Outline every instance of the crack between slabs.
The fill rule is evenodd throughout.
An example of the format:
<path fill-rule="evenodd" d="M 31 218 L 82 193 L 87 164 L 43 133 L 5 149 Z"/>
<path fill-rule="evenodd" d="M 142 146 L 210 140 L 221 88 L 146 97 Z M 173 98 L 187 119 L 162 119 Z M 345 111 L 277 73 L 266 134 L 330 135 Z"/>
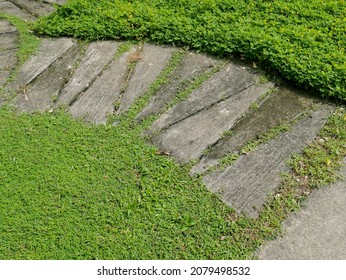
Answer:
<path fill-rule="evenodd" d="M 29 10 L 25 8 L 25 6 L 20 4 L 15 1 L 10 0 L 6 0 L 11 3 L 20 9 L 26 12 L 37 19 L 40 15 L 32 12 L 32 11 Z"/>
<path fill-rule="evenodd" d="M 67 106 L 70 107 L 79 100 L 82 95 L 94 84 L 96 80 L 100 78 L 109 67 L 115 60 L 113 55 L 112 59 L 109 60 L 109 62 L 107 62 L 99 74 L 97 75 L 92 79 L 89 81 L 91 82 L 78 92 L 76 94 L 71 101 L 68 102 Z M 115 51 L 115 55 L 117 53 L 118 49 Z M 78 65 L 76 68 L 77 69 Z M 63 88 L 62 89 L 63 91 Z"/>
<path fill-rule="evenodd" d="M 222 98 L 212 103 L 207 106 L 202 108 L 183 118 L 168 125 L 163 127 L 160 131 L 163 132 L 167 130 L 177 124 L 193 116 L 194 116 L 203 111 L 205 111 L 215 106 L 216 106 L 222 102 L 227 100 L 232 97 L 241 93 L 242 92 L 255 85 L 255 82 L 252 82 L 251 84 L 233 94 L 226 98 Z"/>

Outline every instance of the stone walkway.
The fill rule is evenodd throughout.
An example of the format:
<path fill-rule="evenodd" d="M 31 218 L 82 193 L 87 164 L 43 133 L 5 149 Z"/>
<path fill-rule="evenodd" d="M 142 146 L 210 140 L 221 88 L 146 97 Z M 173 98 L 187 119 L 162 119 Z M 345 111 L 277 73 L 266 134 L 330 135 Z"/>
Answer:
<path fill-rule="evenodd" d="M 280 173 L 288 171 L 286 163 L 292 154 L 298 153 L 311 142 L 322 127 L 328 117 L 335 109 L 334 104 L 324 104 L 296 89 L 276 85 L 272 82 L 265 79 L 261 71 L 240 61 L 224 61 L 204 54 L 186 52 L 181 62 L 174 70 L 167 82 L 156 91 L 147 105 L 138 115 L 136 119 L 139 123 L 150 116 L 157 115 L 157 119 L 145 133 L 162 152 L 175 158 L 178 163 L 194 162 L 191 172 L 192 176 L 201 175 L 208 189 L 216 194 L 227 204 L 240 213 L 256 218 L 266 202 L 267 196 L 280 185 Z M 96 124 L 104 124 L 108 116 L 127 112 L 136 99 L 144 95 L 163 70 L 168 66 L 173 56 L 179 49 L 149 44 L 133 46 L 126 52 L 121 52 L 121 42 L 110 41 L 96 42 L 82 45 L 70 38 L 43 39 L 36 54 L 21 67 L 16 78 L 12 82 L 5 84 L 7 79 L 16 63 L 18 31 L 5 20 L 0 20 L 0 86 L 5 86 L 6 92 L 17 92 L 16 97 L 10 100 L 0 99 L 0 103 L 10 103 L 22 111 L 31 113 L 56 109 L 60 105 L 65 105 L 72 116 Z M 64 0 L 37 1 L 33 0 L 0 0 L 0 11 L 30 21 L 39 16 L 54 12 L 54 7 L 50 4 L 64 4 Z M 256 140 L 259 136 L 282 124 L 290 124 L 291 128 L 249 153 L 242 153 L 242 149 L 246 143 Z M 239 156 L 233 164 L 223 169 L 219 168 L 221 160 L 231 153 Z M 341 213 L 341 222 L 346 223 L 345 214 Z M 181 98 L 182 93 L 187 93 L 187 97 Z M 270 258 L 270 254 L 262 256 Z"/>

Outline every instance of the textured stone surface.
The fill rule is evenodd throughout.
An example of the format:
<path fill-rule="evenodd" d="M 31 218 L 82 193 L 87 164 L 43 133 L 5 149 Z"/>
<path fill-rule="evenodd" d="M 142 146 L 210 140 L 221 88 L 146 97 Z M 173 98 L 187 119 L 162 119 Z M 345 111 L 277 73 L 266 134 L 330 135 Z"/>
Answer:
<path fill-rule="evenodd" d="M 44 3 L 47 3 L 59 5 L 63 5 L 67 3 L 67 1 L 65 0 L 43 0 Z"/>
<path fill-rule="evenodd" d="M 80 49 L 77 45 L 72 46 L 64 55 L 53 63 L 33 82 L 23 88 L 14 103 L 15 106 L 22 111 L 28 112 L 45 111 L 52 108 L 54 101 L 58 96 L 63 85 L 65 84 L 73 70 L 73 66 L 79 58 L 80 54 Z"/>
<path fill-rule="evenodd" d="M 10 2 L 11 2 L 20 8 L 35 16 L 42 16 L 47 15 L 51 13 L 55 10 L 53 6 L 49 4 L 33 0 L 10 0 Z"/>
<path fill-rule="evenodd" d="M 313 97 L 304 95 L 304 94 L 296 89 L 291 89 L 280 87 L 275 89 L 275 93 L 271 94 L 258 109 L 253 110 L 246 116 L 239 121 L 232 129 L 230 135 L 225 136 L 213 146 L 207 154 L 203 156 L 199 162 L 191 170 L 191 174 L 199 174 L 204 172 L 209 168 L 217 165 L 222 157 L 228 154 L 235 153 L 239 153 L 241 148 L 247 143 L 254 140 L 259 136 L 274 127 L 282 124 L 295 118 L 304 112 L 315 100 Z"/>
<path fill-rule="evenodd" d="M 283 224 L 283 236 L 280 237 L 263 245 L 258 252 L 259 259 L 271 260 L 275 259 L 284 260 L 346 260 L 346 180 L 346 158 L 345 158 L 343 167 L 340 172 L 343 178 L 330 186 L 326 186 L 311 193 L 303 208 L 298 212 L 292 214 Z"/>
<path fill-rule="evenodd" d="M 142 51 L 139 55 L 139 60 L 140 59 L 137 63 L 124 92 L 121 98 L 121 104 L 118 110 L 118 114 L 127 111 L 136 98 L 140 97 L 146 93 L 152 83 L 168 63 L 171 56 L 172 51 L 173 53 L 173 48 L 160 47 L 160 46 L 145 44 Z M 129 58 L 129 62 L 131 62 L 132 58 Z"/>
<path fill-rule="evenodd" d="M 186 162 L 192 159 L 196 159 L 200 157 L 208 146 L 214 143 L 222 136 L 223 132 L 230 129 L 235 123 L 248 109 L 251 103 L 257 100 L 268 88 L 264 86 L 256 86 L 254 85 L 246 89 L 231 96 L 225 100 L 220 102 L 187 118 L 170 127 L 162 133 L 153 138 L 154 143 L 162 150 L 168 152 L 181 162 Z M 210 95 L 214 95 L 215 91 L 211 90 Z M 183 116 L 184 111 L 180 112 Z"/>
<path fill-rule="evenodd" d="M 154 123 L 150 129 L 151 134 L 156 132 L 169 127 L 204 109 L 209 107 L 219 102 L 248 88 L 255 84 L 255 81 L 258 77 L 253 70 L 244 66 L 231 63 L 229 63 L 219 72 L 209 79 L 199 88 L 192 93 L 188 98 L 188 99 L 179 103 L 170 109 L 165 113 Z"/>
<path fill-rule="evenodd" d="M 41 74 L 54 62 L 62 56 L 68 50 L 75 45 L 72 39 L 64 38 L 57 39 L 43 39 L 41 44 L 37 53 L 28 60 L 19 71 L 16 77 L 16 79 L 7 86 L 8 89 L 16 91 L 29 84 L 30 83 Z"/>
<path fill-rule="evenodd" d="M 315 136 L 325 123 L 326 119 L 332 111 L 332 107 L 328 105 L 323 105 L 318 109 L 306 117 L 293 127 L 291 131 L 284 133 L 274 140 L 262 145 L 256 150 L 247 155 L 243 155 L 233 164 L 224 171 L 211 173 L 204 177 L 204 182 L 209 190 L 220 195 L 221 199 L 239 212 L 243 212 L 251 217 L 256 218 L 269 193 L 274 191 L 280 182 L 280 174 L 287 170 L 286 162 L 293 153 L 297 153 L 312 141 Z"/>
<path fill-rule="evenodd" d="M 88 47 L 84 56 L 69 82 L 65 86 L 62 90 L 58 100 L 57 104 L 64 104 L 69 105 L 74 102 L 81 93 L 88 89 L 88 88 L 101 73 L 104 68 L 113 60 L 115 52 L 120 44 L 112 41 L 106 41 L 104 42 L 97 42 L 91 43 Z"/>
<path fill-rule="evenodd" d="M 0 2 L 0 11 L 4 13 L 5 13 L 19 17 L 24 20 L 31 21 L 35 20 L 37 18 L 26 11 L 20 8 L 12 3 L 8 1 L 2 1 L 4 2 Z"/>
<path fill-rule="evenodd" d="M 151 115 L 159 113 L 164 107 L 168 103 L 174 98 L 179 91 L 184 89 L 187 85 L 191 84 L 196 77 L 206 72 L 211 70 L 221 62 L 210 56 L 202 54 L 191 53 L 186 54 L 181 63 L 177 68 L 172 75 L 168 83 L 163 86 L 157 91 L 148 104 L 137 117 L 137 122 Z"/>
<path fill-rule="evenodd" d="M 127 53 L 119 59 L 113 62 L 102 74 L 72 105 L 70 108 L 71 115 L 78 118 L 82 118 L 86 121 L 96 123 L 105 123 L 108 115 L 114 113 L 116 105 L 119 100 L 126 79 L 127 69 L 127 61 L 129 53 Z"/>

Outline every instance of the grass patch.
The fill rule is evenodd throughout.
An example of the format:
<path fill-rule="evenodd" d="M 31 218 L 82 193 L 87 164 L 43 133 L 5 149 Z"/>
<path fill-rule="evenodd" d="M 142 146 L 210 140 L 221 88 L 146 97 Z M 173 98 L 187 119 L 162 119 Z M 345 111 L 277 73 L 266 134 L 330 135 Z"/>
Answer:
<path fill-rule="evenodd" d="M 341 109 L 331 117 L 316 141 L 300 156 L 293 160 L 294 173 L 286 176 L 283 185 L 257 220 L 240 217 L 204 188 L 200 178 L 193 178 L 188 175 L 189 168 L 176 165 L 172 159 L 159 154 L 157 150 L 142 139 L 139 127 L 131 129 L 123 121 L 116 127 L 106 125 L 92 126 L 72 119 L 62 111 L 34 115 L 18 114 L 6 108 L 0 108 L 0 159 L 2 163 L 0 167 L 0 216 L 0 259 L 241 259 L 252 258 L 254 252 L 263 241 L 276 235 L 280 230 L 280 224 L 290 212 L 298 208 L 301 201 L 313 188 L 335 180 L 335 172 L 346 153 L 345 140 L 346 136 L 345 111 Z M 318 170 L 314 160 L 318 157 Z"/>
<path fill-rule="evenodd" d="M 182 1 L 154 0 L 117 0 L 110 1 L 88 0 L 72 0 L 65 6 L 58 8 L 57 12 L 37 22 L 35 29 L 38 34 L 57 36 L 66 35 L 90 40 L 107 39 L 129 39 L 141 40 L 145 39 L 157 42 L 191 47 L 195 49 L 219 55 L 227 55 L 231 53 L 244 54 L 247 59 L 276 70 L 283 76 L 299 85 L 315 89 L 323 96 L 330 96 L 346 100 L 346 57 L 345 53 L 346 31 L 346 6 L 343 0 L 326 1 L 318 0 L 272 1 L 224 0 Z"/>

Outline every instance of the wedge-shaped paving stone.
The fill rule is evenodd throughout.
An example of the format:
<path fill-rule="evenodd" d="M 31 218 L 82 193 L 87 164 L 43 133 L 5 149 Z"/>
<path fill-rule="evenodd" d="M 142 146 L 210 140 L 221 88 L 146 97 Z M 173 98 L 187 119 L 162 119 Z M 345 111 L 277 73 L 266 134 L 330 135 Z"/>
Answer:
<path fill-rule="evenodd" d="M 140 55 L 139 60 L 136 64 L 135 68 L 127 85 L 124 93 L 121 99 L 121 104 L 118 110 L 118 114 L 127 111 L 136 98 L 143 96 L 160 73 L 168 63 L 171 57 L 171 55 L 174 49 L 172 48 L 158 46 L 149 44 L 144 44 L 142 52 L 138 55 Z"/>
<path fill-rule="evenodd" d="M 64 38 L 57 39 L 43 39 L 41 44 L 37 53 L 33 56 L 22 66 L 17 75 L 15 80 L 8 85 L 6 89 L 13 91 L 17 91 L 30 83 L 47 69 L 52 63 L 58 59 L 67 51 L 72 47 L 76 45 L 75 44 L 72 39 Z"/>
<path fill-rule="evenodd" d="M 1 2 L 0 3 L 0 11 L 4 13 L 16 16 L 24 20 L 31 21 L 35 20 L 37 18 L 26 11 L 20 8 L 12 3 L 8 1 L 3 1 Z"/>
<path fill-rule="evenodd" d="M 250 87 L 229 97 L 229 98 L 195 114 L 170 127 L 157 136 L 153 138 L 154 143 L 163 151 L 168 152 L 181 162 L 187 162 L 188 160 L 200 158 L 208 146 L 218 141 L 224 131 L 229 130 L 235 123 L 248 109 L 251 103 L 257 100 L 269 88 L 265 86 L 256 86 L 254 85 Z M 214 94 L 214 90 L 210 90 L 210 95 Z"/>
<path fill-rule="evenodd" d="M 155 134 L 159 131 L 177 123 L 200 111 L 217 103 L 221 100 L 241 92 L 255 84 L 255 81 L 258 77 L 254 71 L 241 64 L 229 63 L 224 68 L 209 79 L 199 88 L 192 93 L 187 100 L 181 102 L 170 109 L 155 122 L 150 129 L 149 133 Z"/>
<path fill-rule="evenodd" d="M 119 59 L 112 62 L 109 66 L 95 82 L 83 93 L 80 96 L 70 107 L 70 112 L 74 118 L 82 118 L 86 121 L 98 124 L 105 123 L 108 115 L 114 113 L 116 104 L 119 100 L 127 76 L 128 70 L 127 62 L 129 53 L 127 53 Z"/>
<path fill-rule="evenodd" d="M 70 81 L 66 85 L 61 92 L 57 104 L 63 104 L 70 105 L 77 99 L 79 95 L 87 89 L 101 73 L 104 68 L 113 60 L 115 53 L 120 43 L 108 41 L 103 42 L 97 42 L 91 43 L 88 47 L 84 56 Z"/>
<path fill-rule="evenodd" d="M 38 111 L 41 112 L 53 108 L 53 104 L 60 92 L 62 87 L 68 80 L 73 70 L 73 65 L 77 62 L 81 55 L 81 48 L 76 44 L 66 52 L 61 58 L 57 60 L 39 77 L 33 82 L 25 87 L 22 92 L 17 97 L 13 104 L 21 110 L 29 113 Z"/>
<path fill-rule="evenodd" d="M 309 196 L 304 207 L 296 213 L 292 213 L 283 224 L 283 229 L 284 235 L 266 243 L 257 252 L 259 259 L 272 260 L 280 259 L 284 260 L 346 260 L 346 184 L 346 157 L 343 166 L 340 171 L 341 179 L 332 185 L 320 188 L 313 191 Z"/>
<path fill-rule="evenodd" d="M 135 120 L 140 121 L 149 116 L 159 113 L 164 107 L 168 103 L 174 98 L 179 91 L 184 89 L 188 85 L 199 75 L 211 70 L 220 63 L 218 60 L 210 56 L 203 54 L 195 54 L 197 53 L 189 53 L 183 58 L 182 62 L 173 73 L 170 78 L 169 82 L 160 88 L 151 99 L 148 105 L 141 112 Z"/>
<path fill-rule="evenodd" d="M 306 111 L 309 106 L 313 104 L 316 99 L 303 93 L 297 89 L 292 89 L 281 87 L 275 89 L 275 93 L 272 93 L 263 103 L 258 109 L 254 110 L 238 122 L 232 129 L 230 135 L 224 137 L 213 146 L 207 154 L 203 156 L 199 162 L 191 170 L 190 174 L 199 174 L 204 172 L 209 168 L 217 165 L 222 157 L 228 154 L 235 153 L 239 153 L 241 148 L 247 143 L 254 140 L 259 136 L 263 134 L 268 130 L 289 121 L 294 119 Z"/>
<path fill-rule="evenodd" d="M 258 212 L 266 201 L 268 195 L 278 187 L 281 181 L 280 174 L 289 170 L 286 163 L 292 154 L 299 152 L 312 141 L 324 124 L 328 116 L 332 113 L 333 107 L 329 105 L 322 105 L 319 109 L 313 112 L 295 125 L 291 131 L 282 134 L 278 138 L 260 146 L 258 149 L 247 155 L 243 155 L 232 165 L 222 172 L 216 172 L 209 174 L 204 177 L 204 182 L 209 190 L 219 195 L 224 202 L 235 209 L 240 213 L 244 213 L 255 219 L 258 215 Z"/>
<path fill-rule="evenodd" d="M 42 16 L 50 14 L 55 11 L 55 9 L 52 5 L 40 2 L 41 1 L 31 0 L 10 0 L 10 2 L 11 2 L 20 8 L 28 12 L 33 15 L 38 16 Z"/>

